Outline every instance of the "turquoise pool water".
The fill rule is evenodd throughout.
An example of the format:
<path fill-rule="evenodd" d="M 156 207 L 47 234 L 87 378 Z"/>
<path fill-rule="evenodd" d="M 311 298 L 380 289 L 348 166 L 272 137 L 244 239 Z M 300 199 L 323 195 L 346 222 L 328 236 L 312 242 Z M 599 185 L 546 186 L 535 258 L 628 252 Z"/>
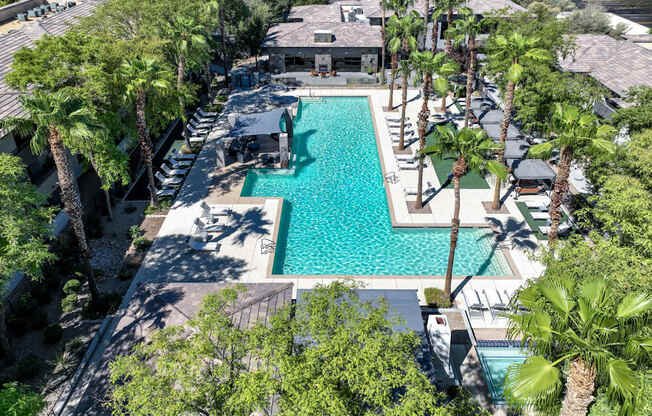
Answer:
<path fill-rule="evenodd" d="M 527 357 L 520 348 L 514 347 L 487 347 L 477 346 L 476 349 L 478 356 L 483 368 L 483 372 L 490 394 L 491 398 L 495 404 L 504 404 L 504 383 L 506 374 L 508 369 L 511 365 L 523 362 Z"/>
<path fill-rule="evenodd" d="M 272 196 L 285 198 L 275 257 L 274 274 L 347 275 L 445 275 L 449 244 L 449 228 L 392 229 L 368 100 L 364 97 L 334 97 L 315 102 L 301 102 L 294 128 L 293 150 L 296 155 L 290 174 L 280 175 L 261 170 L 249 170 L 242 192 L 242 196 Z M 501 252 L 493 247 L 486 229 L 462 228 L 456 253 L 454 275 L 511 275 L 511 271 Z"/>

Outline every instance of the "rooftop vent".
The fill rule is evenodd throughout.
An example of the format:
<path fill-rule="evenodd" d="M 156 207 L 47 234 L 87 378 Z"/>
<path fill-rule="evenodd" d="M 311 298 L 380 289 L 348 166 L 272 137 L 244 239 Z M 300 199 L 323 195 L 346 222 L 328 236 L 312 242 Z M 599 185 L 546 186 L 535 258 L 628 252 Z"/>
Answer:
<path fill-rule="evenodd" d="M 327 30 L 318 30 L 314 32 L 314 39 L 315 43 L 332 43 L 334 39 L 333 34 L 331 31 Z"/>

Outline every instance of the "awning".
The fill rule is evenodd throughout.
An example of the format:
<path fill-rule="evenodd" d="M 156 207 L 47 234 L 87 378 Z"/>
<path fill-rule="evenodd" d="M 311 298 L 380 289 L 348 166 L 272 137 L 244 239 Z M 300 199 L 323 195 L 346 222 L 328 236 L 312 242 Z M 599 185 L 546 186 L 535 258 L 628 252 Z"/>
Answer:
<path fill-rule="evenodd" d="M 477 110 L 473 110 L 474 115 L 479 121 L 482 125 L 491 124 L 501 124 L 504 118 L 504 112 L 501 110 L 493 110 L 487 111 Z"/>
<path fill-rule="evenodd" d="M 284 132 L 281 129 L 281 120 L 287 109 L 277 109 L 268 112 L 240 115 L 237 116 L 234 128 L 230 131 L 229 136 L 234 136 L 236 137 L 245 136 L 266 135 Z"/>
<path fill-rule="evenodd" d="M 518 179 L 545 180 L 552 180 L 555 178 L 555 174 L 545 161 L 538 159 L 526 159 L 522 160 L 517 160 L 513 162 L 512 167 L 514 176 Z"/>
<path fill-rule="evenodd" d="M 527 141 L 523 139 L 517 140 L 508 140 L 505 142 L 504 157 L 506 159 L 522 159 L 527 153 L 530 147 L 530 145 Z"/>
<path fill-rule="evenodd" d="M 476 97 L 471 99 L 471 109 L 474 110 L 474 114 L 476 114 L 476 111 L 481 111 L 478 115 L 485 110 L 486 110 L 487 105 L 488 106 L 492 108 L 496 108 L 496 104 L 490 99 L 488 98 Z"/>
<path fill-rule="evenodd" d="M 500 134 L 501 128 L 500 124 L 483 124 L 482 126 L 488 136 L 496 141 L 500 141 Z M 522 137 L 521 133 L 517 128 L 510 124 L 507 131 L 507 141 L 512 140 L 521 139 Z"/>

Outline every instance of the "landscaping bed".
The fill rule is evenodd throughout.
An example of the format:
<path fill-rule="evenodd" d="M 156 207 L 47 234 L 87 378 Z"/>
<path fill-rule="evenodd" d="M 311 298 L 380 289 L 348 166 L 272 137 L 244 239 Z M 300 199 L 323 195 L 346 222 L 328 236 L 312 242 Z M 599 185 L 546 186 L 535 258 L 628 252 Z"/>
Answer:
<path fill-rule="evenodd" d="M 449 176 L 452 171 L 455 158 L 451 157 L 445 157 L 444 159 L 440 159 L 432 155 L 430 158 L 433 164 L 436 174 L 441 186 L 444 188 L 450 189 L 454 186 L 451 178 L 449 182 Z M 469 172 L 460 179 L 460 185 L 461 189 L 490 189 L 489 185 L 484 178 L 484 177 L 474 172 Z M 427 139 L 427 146 L 435 143 L 436 138 L 433 132 Z"/>

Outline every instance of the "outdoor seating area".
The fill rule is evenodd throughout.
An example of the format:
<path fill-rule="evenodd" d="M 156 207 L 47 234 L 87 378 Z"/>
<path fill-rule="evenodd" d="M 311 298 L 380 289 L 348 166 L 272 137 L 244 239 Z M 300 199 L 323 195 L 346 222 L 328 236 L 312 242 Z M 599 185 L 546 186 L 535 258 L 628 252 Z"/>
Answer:
<path fill-rule="evenodd" d="M 194 250 L 199 251 L 203 251 L 216 252 L 220 250 L 221 245 L 217 238 L 217 234 L 221 233 L 225 223 L 232 213 L 230 209 L 218 206 L 210 206 L 203 200 L 200 205 L 201 215 L 194 220 L 191 235 L 188 240 L 189 247 Z"/>
<path fill-rule="evenodd" d="M 218 112 L 206 112 L 200 107 L 197 109 L 186 125 L 186 129 L 189 141 L 192 145 L 199 144 L 203 144 L 214 123 L 218 115 Z"/>
<path fill-rule="evenodd" d="M 487 324 L 492 325 L 507 321 L 503 314 L 523 310 L 516 300 L 516 291 L 510 291 L 506 289 L 499 289 L 495 282 L 489 287 L 477 287 L 470 282 L 462 287 L 461 294 L 462 306 L 468 311 L 471 322 L 476 321 L 476 325 L 484 328 Z"/>
<path fill-rule="evenodd" d="M 25 22 L 31 19 L 35 19 L 40 17 L 47 16 L 52 13 L 56 13 L 61 12 L 71 7 L 76 6 L 76 2 L 72 1 L 67 1 L 60 4 L 57 2 L 52 2 L 41 5 L 25 11 L 16 15 L 18 21 Z"/>

